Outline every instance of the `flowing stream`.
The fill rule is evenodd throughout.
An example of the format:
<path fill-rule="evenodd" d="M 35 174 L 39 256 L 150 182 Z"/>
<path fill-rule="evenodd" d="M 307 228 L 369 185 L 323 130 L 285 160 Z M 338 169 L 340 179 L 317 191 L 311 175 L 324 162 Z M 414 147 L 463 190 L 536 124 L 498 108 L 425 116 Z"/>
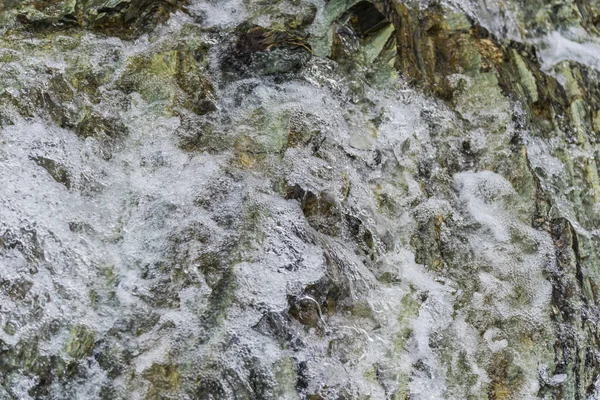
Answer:
<path fill-rule="evenodd" d="M 277 0 L 45 1 L 0 2 L 0 399 L 535 399 L 600 399 L 600 310 L 596 292 L 600 277 L 600 187 L 597 139 L 600 135 L 600 9 L 593 1 L 534 6 L 524 1 Z"/>

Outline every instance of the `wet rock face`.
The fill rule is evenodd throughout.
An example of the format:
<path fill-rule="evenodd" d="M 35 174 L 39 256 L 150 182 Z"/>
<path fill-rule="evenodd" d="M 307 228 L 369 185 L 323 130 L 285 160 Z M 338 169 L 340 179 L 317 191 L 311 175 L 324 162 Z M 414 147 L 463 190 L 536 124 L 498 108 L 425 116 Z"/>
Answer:
<path fill-rule="evenodd" d="M 29 0 L 27 1 L 5 1 L 1 7 L 5 18 L 19 28 L 32 31 L 59 30 L 77 27 L 82 27 L 106 34 L 127 38 L 137 37 L 142 33 L 150 31 L 158 24 L 166 21 L 171 13 L 186 5 L 186 1 L 168 0 L 120 0 L 116 1 L 98 0 L 63 0 L 47 1 Z"/>
<path fill-rule="evenodd" d="M 600 256 L 598 238 L 600 188 L 597 140 L 600 133 L 600 87 L 598 83 L 598 9 L 592 2 L 472 2 L 248 0 L 196 0 L 36 1 L 1 2 L 0 8 L 0 399 L 188 399 L 594 399 L 600 396 L 599 305 Z M 559 52 L 547 39 L 552 37 L 572 52 Z"/>
<path fill-rule="evenodd" d="M 223 68 L 226 75 L 234 79 L 238 77 L 246 77 L 259 75 L 268 76 L 282 77 L 299 71 L 310 58 L 311 49 L 304 36 L 300 32 L 286 28 L 268 29 L 255 25 L 243 24 L 237 28 L 237 37 L 222 61 Z"/>

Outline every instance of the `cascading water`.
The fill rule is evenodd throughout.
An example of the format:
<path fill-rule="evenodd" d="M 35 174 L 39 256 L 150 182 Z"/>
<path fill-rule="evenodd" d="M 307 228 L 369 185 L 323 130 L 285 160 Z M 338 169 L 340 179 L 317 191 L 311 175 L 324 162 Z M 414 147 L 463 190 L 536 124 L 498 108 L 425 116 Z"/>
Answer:
<path fill-rule="evenodd" d="M 600 6 L 585 0 L 548 4 L 544 1 L 246 0 L 54 0 L 0 1 L 0 399 L 600 399 L 599 256 L 600 190 L 597 138 L 600 134 Z"/>

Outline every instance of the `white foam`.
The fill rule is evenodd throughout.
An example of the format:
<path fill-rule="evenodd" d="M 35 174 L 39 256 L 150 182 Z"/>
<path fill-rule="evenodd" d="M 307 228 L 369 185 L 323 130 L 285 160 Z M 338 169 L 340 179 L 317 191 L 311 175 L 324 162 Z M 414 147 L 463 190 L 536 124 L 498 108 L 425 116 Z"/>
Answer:
<path fill-rule="evenodd" d="M 600 71 L 600 39 L 589 36 L 586 32 L 581 29 L 572 28 L 565 31 L 555 31 L 548 34 L 547 36 L 536 41 L 538 45 L 538 53 L 542 61 L 542 68 L 548 71 L 554 66 L 564 61 L 574 61 L 596 70 Z"/>

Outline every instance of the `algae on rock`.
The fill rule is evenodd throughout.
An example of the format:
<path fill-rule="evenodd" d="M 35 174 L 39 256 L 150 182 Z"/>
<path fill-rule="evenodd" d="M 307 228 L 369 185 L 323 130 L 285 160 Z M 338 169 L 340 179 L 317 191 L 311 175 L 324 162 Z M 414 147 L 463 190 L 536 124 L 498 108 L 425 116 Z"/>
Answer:
<path fill-rule="evenodd" d="M 600 189 L 597 137 L 600 133 L 600 89 L 596 67 L 569 59 L 547 68 L 542 38 L 558 30 L 598 37 L 598 7 L 591 1 L 551 2 L 511 0 L 501 12 L 491 0 L 470 8 L 471 2 L 370 0 L 222 0 L 86 0 L 28 1 L 0 3 L 0 306 L 0 398 L 181 399 L 446 399 L 595 398 L 600 395 L 599 306 L 600 257 L 598 236 Z"/>

